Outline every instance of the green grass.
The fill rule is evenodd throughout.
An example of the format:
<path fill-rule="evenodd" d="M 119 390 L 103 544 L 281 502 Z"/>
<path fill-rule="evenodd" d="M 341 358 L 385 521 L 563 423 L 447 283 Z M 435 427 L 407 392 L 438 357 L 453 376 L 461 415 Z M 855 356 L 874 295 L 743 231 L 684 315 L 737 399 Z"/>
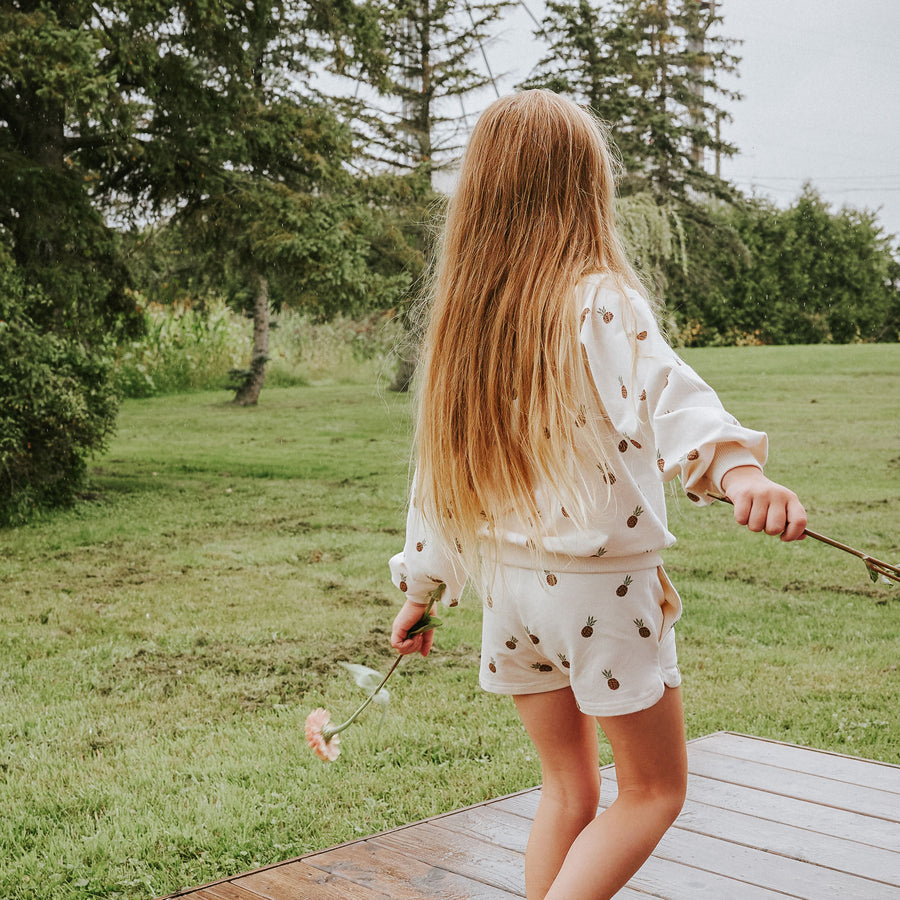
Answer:
<path fill-rule="evenodd" d="M 266 388 L 259 409 L 233 409 L 215 392 L 125 402 L 113 447 L 92 469 L 91 495 L 76 507 L 0 535 L 0 807 L 0 896 L 11 898 L 149 898 L 538 783 L 540 767 L 508 701 L 480 693 L 477 682 L 480 610 L 470 599 L 446 614 L 430 659 L 406 659 L 391 683 L 392 706 L 380 730 L 374 710 L 344 736 L 342 756 L 330 766 L 316 760 L 302 741 L 303 718 L 318 704 L 340 717 L 353 710 L 363 695 L 336 662 L 353 661 L 385 671 L 389 663 L 388 631 L 399 598 L 388 580 L 386 560 L 402 543 L 410 423 L 408 399 L 365 385 Z M 869 583 L 863 563 L 813 541 L 790 545 L 736 528 L 725 505 L 697 511 L 673 494 L 669 518 L 679 541 L 666 560 L 687 607 L 679 632 L 689 736 L 728 729 L 899 763 L 900 593 Z M 768 430 L 772 444 L 769 474 L 794 486 L 808 505 L 812 527 L 894 563 L 900 556 L 900 347 L 881 346 L 708 349 L 684 353 L 746 424 Z"/>

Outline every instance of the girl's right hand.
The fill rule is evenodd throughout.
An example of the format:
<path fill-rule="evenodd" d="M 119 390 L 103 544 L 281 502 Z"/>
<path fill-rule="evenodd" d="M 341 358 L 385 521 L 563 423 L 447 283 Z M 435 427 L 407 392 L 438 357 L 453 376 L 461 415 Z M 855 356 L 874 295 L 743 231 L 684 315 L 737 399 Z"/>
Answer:
<path fill-rule="evenodd" d="M 805 509 L 794 492 L 766 477 L 760 469 L 754 466 L 738 466 L 726 472 L 722 479 L 722 487 L 729 500 L 733 503 L 735 520 L 755 532 L 763 531 L 771 535 L 780 535 L 783 542 L 803 539 L 807 523 L 807 517 Z"/>
<path fill-rule="evenodd" d="M 419 622 L 428 605 L 407 600 L 395 618 L 393 623 L 391 637 L 391 646 L 402 655 L 406 655 L 418 652 L 426 658 L 432 647 L 434 639 L 434 630 L 432 629 L 409 638 L 408 633 Z"/>

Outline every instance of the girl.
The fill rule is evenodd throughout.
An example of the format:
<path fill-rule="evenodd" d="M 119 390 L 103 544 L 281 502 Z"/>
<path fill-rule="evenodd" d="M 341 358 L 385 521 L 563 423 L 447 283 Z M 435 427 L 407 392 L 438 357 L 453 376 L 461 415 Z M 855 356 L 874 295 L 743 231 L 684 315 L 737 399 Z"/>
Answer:
<path fill-rule="evenodd" d="M 686 783 L 686 748 L 673 627 L 682 606 L 662 567 L 659 551 L 675 542 L 666 525 L 663 483 L 678 475 L 690 499 L 702 506 L 713 491 L 732 499 L 738 523 L 789 540 L 801 538 L 807 517 L 795 494 L 763 476 L 767 436 L 741 427 L 722 407 L 716 395 L 667 345 L 615 231 L 613 166 L 601 128 L 587 112 L 554 94 L 537 89 L 498 100 L 482 114 L 471 136 L 444 229 L 424 350 L 416 432 L 417 461 L 404 551 L 391 560 L 392 578 L 407 600 L 394 622 L 391 643 L 399 653 L 430 652 L 433 632 L 408 637 L 436 583 L 446 583 L 443 601 L 453 607 L 469 575 L 484 601 L 481 685 L 487 691 L 510 695 L 541 758 L 543 789 L 525 857 L 528 900 L 577 900 L 612 897 L 642 864 L 682 808 Z M 599 816 L 598 721 L 613 749 L 618 789 L 617 800 Z"/>

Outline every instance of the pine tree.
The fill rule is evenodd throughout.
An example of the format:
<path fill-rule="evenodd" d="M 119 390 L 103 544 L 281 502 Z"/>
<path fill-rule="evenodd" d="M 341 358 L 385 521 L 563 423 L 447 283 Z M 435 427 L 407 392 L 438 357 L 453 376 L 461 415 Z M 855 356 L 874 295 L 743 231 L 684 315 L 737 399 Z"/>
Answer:
<path fill-rule="evenodd" d="M 462 147 L 468 123 L 464 114 L 464 97 L 490 83 L 491 77 L 484 54 L 492 26 L 513 2 L 508 0 L 400 0 L 383 6 L 381 24 L 385 49 L 389 62 L 384 78 L 368 82 L 378 93 L 366 110 L 359 110 L 358 121 L 368 141 L 372 158 L 399 172 L 415 172 L 428 187 L 433 187 L 433 174 L 451 164 Z"/>
<path fill-rule="evenodd" d="M 585 0 L 551 0 L 541 28 L 551 47 L 525 84 L 530 87 L 543 86 L 567 94 L 591 107 L 609 125 L 625 171 L 619 189 L 623 195 L 649 192 L 662 203 L 693 204 L 701 194 L 731 199 L 734 193 L 727 183 L 703 169 L 702 152 L 707 150 L 731 156 L 737 149 L 718 137 L 718 123 L 727 115 L 718 104 L 719 98 L 737 96 L 719 86 L 719 76 L 735 69 L 737 59 L 730 51 L 733 43 L 709 30 L 722 20 L 711 11 L 710 4 L 691 0 L 610 0 L 598 4 Z"/>

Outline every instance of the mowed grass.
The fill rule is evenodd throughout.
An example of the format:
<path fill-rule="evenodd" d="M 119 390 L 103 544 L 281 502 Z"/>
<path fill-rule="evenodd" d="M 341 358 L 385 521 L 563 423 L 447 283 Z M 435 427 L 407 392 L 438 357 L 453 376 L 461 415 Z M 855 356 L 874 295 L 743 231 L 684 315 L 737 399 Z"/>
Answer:
<path fill-rule="evenodd" d="M 406 659 L 391 683 L 391 708 L 381 725 L 373 709 L 343 737 L 343 755 L 327 766 L 306 749 L 301 728 L 307 711 L 324 704 L 338 719 L 350 713 L 363 696 L 338 663 L 343 660 L 386 670 L 392 658 L 387 635 L 400 597 L 388 580 L 387 558 L 401 546 L 409 460 L 410 400 L 369 384 L 266 389 L 257 409 L 235 409 L 211 393 L 127 402 L 111 449 L 93 466 L 90 496 L 76 507 L 15 530 L 0 531 L 0 808 L 0 896 L 10 898 L 152 897 L 536 784 L 540 768 L 509 701 L 483 694 L 476 683 L 481 610 L 471 597 L 446 614 L 431 657 Z M 724 504 L 699 511 L 675 492 L 670 503 L 671 526 L 680 539 L 666 561 L 687 608 L 678 632 L 689 737 L 726 729 L 899 763 L 900 589 L 872 585 L 861 562 L 811 540 L 791 545 L 737 528 Z M 900 346 L 708 349 L 684 353 L 744 424 L 769 431 L 772 447 L 769 474 L 794 486 L 808 505 L 811 527 L 895 563 L 900 554 Z"/>

